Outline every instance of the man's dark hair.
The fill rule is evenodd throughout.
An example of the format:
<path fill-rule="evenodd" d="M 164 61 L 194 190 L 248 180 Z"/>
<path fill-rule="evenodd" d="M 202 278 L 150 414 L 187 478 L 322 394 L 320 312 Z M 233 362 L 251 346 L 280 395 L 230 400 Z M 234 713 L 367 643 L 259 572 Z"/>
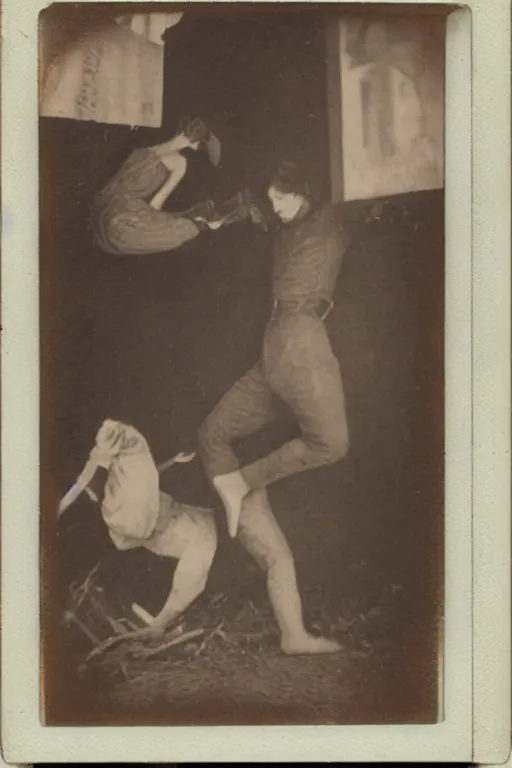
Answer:
<path fill-rule="evenodd" d="M 272 175 L 268 187 L 272 186 L 280 192 L 284 194 L 294 194 L 306 196 L 310 195 L 310 189 L 306 180 L 295 163 L 287 160 L 282 160 L 279 164 Z"/>

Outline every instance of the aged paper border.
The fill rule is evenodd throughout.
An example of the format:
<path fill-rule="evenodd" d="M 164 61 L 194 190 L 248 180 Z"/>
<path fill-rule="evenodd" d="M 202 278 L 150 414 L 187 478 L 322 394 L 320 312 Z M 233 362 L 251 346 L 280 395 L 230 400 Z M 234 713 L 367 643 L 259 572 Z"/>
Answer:
<path fill-rule="evenodd" d="M 3 335 L 2 390 L 2 743 L 5 760 L 14 763 L 53 762 L 177 762 L 436 761 L 500 762 L 507 758 L 510 729 L 510 275 L 510 0 L 471 0 L 450 17 L 447 78 L 446 449 L 446 614 L 444 673 L 444 720 L 434 726 L 385 726 L 102 728 L 42 727 L 39 718 L 39 554 L 38 508 L 39 424 L 37 108 L 37 16 L 43 0 L 3 0 L 2 159 L 3 213 L 2 286 Z"/>

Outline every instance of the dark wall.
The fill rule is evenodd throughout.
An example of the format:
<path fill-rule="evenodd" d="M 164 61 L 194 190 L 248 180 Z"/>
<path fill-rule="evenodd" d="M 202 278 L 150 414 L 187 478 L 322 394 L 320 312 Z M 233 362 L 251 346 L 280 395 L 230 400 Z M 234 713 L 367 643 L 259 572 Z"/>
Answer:
<path fill-rule="evenodd" d="M 293 157 L 303 162 L 319 195 L 328 192 L 328 171 L 324 35 L 322 20 L 287 14 L 277 21 L 252 13 L 250 18 L 194 19 L 192 12 L 170 33 L 166 50 L 164 131 L 152 132 L 62 120 L 41 121 L 41 199 L 43 360 L 52 436 L 59 441 L 57 468 L 68 458 L 70 438 L 81 454 L 92 438 L 95 426 L 84 427 L 112 409 L 129 420 L 142 419 L 142 425 L 151 430 L 151 413 L 157 427 L 173 422 L 176 381 L 183 380 L 178 410 L 183 410 L 183 395 L 195 403 L 186 411 L 201 412 L 197 403 L 204 393 L 206 409 L 258 350 L 258 329 L 264 321 L 268 293 L 269 247 L 266 238 L 244 226 L 191 244 L 178 254 L 134 259 L 112 259 L 95 251 L 87 226 L 89 198 L 123 159 L 135 142 L 161 138 L 183 114 L 203 114 L 224 142 L 222 168 L 215 172 L 193 157 L 190 172 L 172 203 L 179 208 L 211 194 L 220 199 L 248 183 L 257 183 L 279 156 Z M 229 362 L 225 360 L 226 343 L 232 336 L 234 348 Z M 225 379 L 216 386 L 212 372 L 217 367 Z M 173 438 L 167 437 L 161 450 L 168 451 Z M 207 349 L 212 360 L 208 365 L 202 348 Z M 62 428 L 54 430 L 56 417 Z M 235 340 L 244 340 L 241 350 Z"/>

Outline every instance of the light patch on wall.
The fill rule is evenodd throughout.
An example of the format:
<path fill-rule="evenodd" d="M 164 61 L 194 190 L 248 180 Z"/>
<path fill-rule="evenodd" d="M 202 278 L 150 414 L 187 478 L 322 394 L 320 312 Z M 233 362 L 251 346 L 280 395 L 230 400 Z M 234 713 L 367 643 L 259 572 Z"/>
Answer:
<path fill-rule="evenodd" d="M 101 123 L 135 126 L 160 127 L 162 122 L 164 44 L 162 37 L 165 30 L 179 22 L 182 13 L 166 14 L 138 14 L 105 21 L 100 27 L 90 29 L 52 58 L 48 65 L 40 68 L 40 116 L 93 121 Z M 45 29 L 43 24 L 40 29 L 40 54 L 42 62 L 46 62 L 45 49 Z"/>
<path fill-rule="evenodd" d="M 343 164 L 343 196 L 345 200 L 366 199 L 423 190 L 443 188 L 444 182 L 444 64 L 445 20 L 429 19 L 404 20 L 395 18 L 388 20 L 353 19 L 341 21 L 339 27 L 341 106 L 341 137 Z"/>
<path fill-rule="evenodd" d="M 120 16 L 115 19 L 116 23 L 129 28 L 134 32 L 144 36 L 150 41 L 160 45 L 164 45 L 163 36 L 165 31 L 179 23 L 183 16 L 183 12 L 174 12 L 172 13 L 158 13 L 136 14 Z"/>

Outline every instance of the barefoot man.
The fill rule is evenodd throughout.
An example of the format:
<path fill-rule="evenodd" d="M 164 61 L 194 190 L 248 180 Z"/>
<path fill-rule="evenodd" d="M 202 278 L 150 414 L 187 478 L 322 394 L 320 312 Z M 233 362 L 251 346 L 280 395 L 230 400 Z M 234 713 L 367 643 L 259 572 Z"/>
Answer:
<path fill-rule="evenodd" d="M 262 493 L 269 484 L 297 473 L 340 461 L 348 451 L 348 433 L 343 387 L 338 362 L 332 351 L 324 321 L 332 306 L 332 298 L 345 248 L 345 237 L 330 205 L 318 205 L 310 195 L 308 186 L 292 163 L 283 162 L 273 176 L 267 191 L 274 210 L 282 223 L 275 245 L 273 269 L 273 311 L 265 332 L 260 359 L 223 397 L 200 428 L 199 445 L 208 476 L 224 504 L 229 532 L 232 537 L 236 536 L 242 509 L 246 520 L 254 504 L 251 498 L 255 491 L 262 504 L 266 503 Z M 286 403 L 295 415 L 301 431 L 301 437 L 287 442 L 268 455 L 241 468 L 232 447 L 234 441 L 251 435 L 273 420 L 280 402 Z"/>
<path fill-rule="evenodd" d="M 269 597 L 280 629 L 282 650 L 287 654 L 332 653 L 341 649 L 335 641 L 308 633 L 304 625 L 293 557 L 287 542 L 271 510 L 266 487 L 271 483 L 296 473 L 341 460 L 348 450 L 348 431 L 342 382 L 338 363 L 332 352 L 324 321 L 332 305 L 331 301 L 347 242 L 330 206 L 320 206 L 311 197 L 308 187 L 292 163 L 281 163 L 268 188 L 268 196 L 283 225 L 276 241 L 273 271 L 273 312 L 265 333 L 260 360 L 222 399 L 200 428 L 199 447 L 208 476 L 223 502 L 231 536 L 236 536 L 266 572 Z M 232 447 L 234 441 L 254 433 L 272 420 L 280 401 L 287 403 L 295 414 L 302 433 L 300 438 L 289 441 L 268 456 L 241 468 Z"/>

